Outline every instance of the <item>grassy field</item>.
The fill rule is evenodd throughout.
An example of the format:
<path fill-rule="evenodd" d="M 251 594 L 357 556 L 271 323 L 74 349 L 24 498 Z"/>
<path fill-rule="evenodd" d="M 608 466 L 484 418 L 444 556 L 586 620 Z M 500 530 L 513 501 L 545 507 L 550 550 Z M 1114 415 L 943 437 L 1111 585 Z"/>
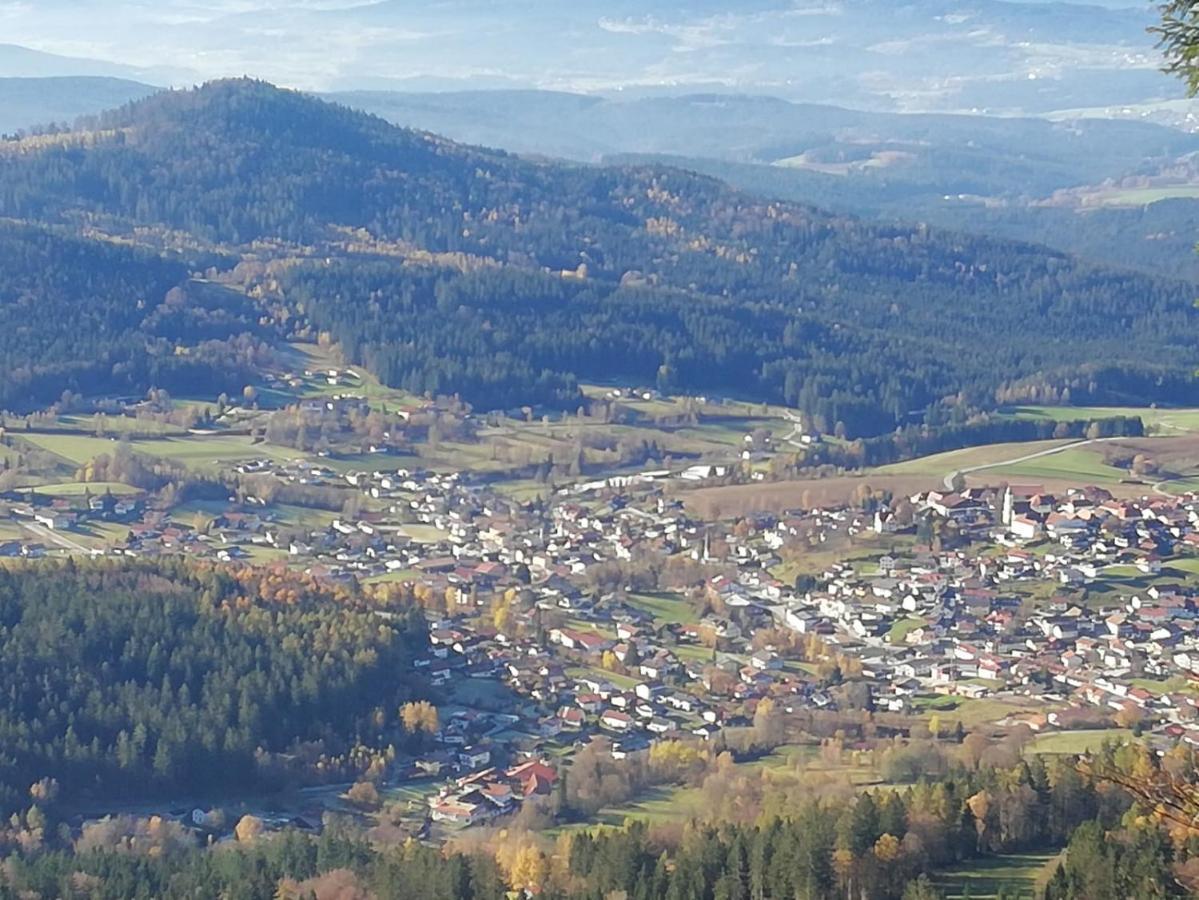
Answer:
<path fill-rule="evenodd" d="M 14 520 L 0 520 L 0 541 L 20 540 L 28 536 L 27 534 Z"/>
<path fill-rule="evenodd" d="M 629 594 L 629 604 L 653 616 L 657 624 L 696 624 L 699 620 L 699 616 L 695 609 L 682 597 L 672 594 Z"/>
<path fill-rule="evenodd" d="M 636 800 L 601 810 L 592 821 L 570 825 L 562 829 L 552 829 L 551 834 L 563 830 L 576 831 L 607 827 L 622 827 L 628 820 L 641 821 L 651 824 L 683 824 L 695 819 L 701 819 L 711 812 L 709 800 L 700 787 L 666 786 L 645 790 Z M 762 773 L 780 785 L 796 784 L 805 775 L 826 775 L 844 779 L 849 784 L 862 787 L 878 785 L 878 775 L 871 767 L 853 763 L 829 764 L 820 759 L 815 747 L 807 745 L 784 745 L 757 760 L 737 764 L 738 771 L 749 773 Z"/>
<path fill-rule="evenodd" d="M 594 678 L 600 680 L 606 680 L 616 687 L 621 690 L 631 690 L 639 683 L 641 679 L 605 670 L 597 666 L 573 666 L 566 669 L 566 674 L 572 678 Z"/>
<path fill-rule="evenodd" d="M 928 623 L 925 619 L 917 617 L 906 617 L 895 622 L 887 636 L 887 640 L 893 644 L 902 644 L 905 640 L 908 634 L 916 629 L 923 627 Z"/>
<path fill-rule="evenodd" d="M 877 471 L 888 474 L 924 474 L 943 477 L 956 471 L 980 470 L 977 477 L 990 482 L 1005 479 L 1022 479 L 1040 481 L 1074 481 L 1101 484 L 1118 483 L 1128 475 L 1126 471 L 1104 464 L 1099 444 L 1070 448 L 1071 441 L 1050 440 L 1022 443 L 1005 443 L 947 452 L 883 467 Z M 1034 459 L 1024 459 L 1029 456 L 1051 450 L 1059 451 Z"/>
<path fill-rule="evenodd" d="M 996 897 L 1002 888 L 1015 888 L 1021 892 L 1020 896 L 1031 899 L 1038 896 L 1040 886 L 1046 882 L 1056 868 L 1057 854 L 1012 854 L 975 860 L 936 874 L 934 880 L 938 887 L 952 900 L 968 896 L 974 900 L 983 900 Z"/>
<path fill-rule="evenodd" d="M 100 426 L 105 436 L 115 436 L 132 434 L 181 435 L 187 432 L 180 426 L 167 423 L 118 415 L 112 416 L 106 415 L 97 420 L 96 416 L 63 415 L 58 418 L 58 426 L 69 429 L 79 429 L 91 431 Z"/>
<path fill-rule="evenodd" d="M 403 533 L 407 535 L 414 541 L 418 543 L 436 543 L 448 537 L 447 533 L 431 525 L 417 524 L 404 524 L 402 528 Z"/>
<path fill-rule="evenodd" d="M 304 378 L 304 385 L 299 394 L 304 397 L 319 397 L 347 393 L 363 396 L 373 408 L 394 410 L 417 408 L 420 404 L 420 399 L 404 391 L 384 386 L 362 366 L 350 366 L 352 370 L 359 376 L 358 380 L 339 385 L 329 385 L 326 380 L 316 377 Z M 332 369 L 344 369 L 345 365 L 332 349 L 313 344 L 296 342 L 288 345 L 286 361 L 294 370 L 294 374 L 302 377 L 302 373 L 307 370 L 318 371 Z"/>
<path fill-rule="evenodd" d="M 1185 676 L 1180 675 L 1167 680 L 1160 680 L 1148 678 L 1135 678 L 1130 680 L 1131 686 L 1138 687 L 1155 695 L 1161 695 L 1166 693 L 1177 692 L 1191 693 L 1195 691 L 1196 687 L 1195 683 Z"/>
<path fill-rule="evenodd" d="M 824 507 L 847 506 L 863 485 L 875 491 L 888 491 L 897 496 L 908 495 L 942 486 L 942 478 L 926 474 L 895 474 L 879 470 L 857 476 L 804 479 L 696 489 L 679 494 L 690 511 L 706 518 L 721 518 L 757 512 Z"/>
<path fill-rule="evenodd" d="M 401 583 L 415 581 L 421 577 L 422 573 L 414 569 L 403 569 L 376 576 L 370 577 L 364 581 L 368 584 L 378 584 Z"/>
<path fill-rule="evenodd" d="M 943 476 L 952 472 L 980 466 L 990 466 L 1035 453 L 1064 446 L 1071 442 L 1062 440 L 1048 440 L 1050 441 L 1001 443 L 946 452 L 881 467 L 876 471 L 886 474 Z"/>
<path fill-rule="evenodd" d="M 172 460 L 194 469 L 209 469 L 225 464 L 266 457 L 284 461 L 305 456 L 298 451 L 262 443 L 254 444 L 249 436 L 218 435 L 135 439 L 127 443 L 135 453 Z M 74 435 L 42 434 L 20 434 L 19 439 L 55 455 L 74 465 L 79 466 L 99 456 L 113 453 L 119 443 L 114 439 Z"/>
<path fill-rule="evenodd" d="M 872 532 L 863 532 L 851 539 L 845 538 L 832 545 L 823 545 L 820 551 L 805 551 L 771 570 L 772 576 L 787 583 L 793 583 L 798 576 L 805 574 L 817 574 L 835 563 L 842 562 L 850 564 L 860 573 L 868 575 L 877 573 L 879 559 L 884 555 L 896 552 L 906 552 L 914 546 L 914 539 L 908 535 L 879 536 Z"/>
<path fill-rule="evenodd" d="M 312 529 L 324 529 L 329 527 L 334 519 L 339 518 L 339 513 L 327 510 L 277 503 L 270 506 L 270 512 L 275 515 L 280 523 L 292 527 Z"/>
<path fill-rule="evenodd" d="M 1120 439 L 1082 446 L 1078 440 L 1053 440 L 1003 443 L 944 452 L 884 466 L 849 477 L 805 479 L 693 490 L 682 494 L 688 508 L 700 515 L 727 517 L 755 512 L 847 504 L 863 485 L 900 495 L 942 486 L 947 475 L 964 470 L 971 484 L 994 484 L 1001 481 L 1034 482 L 1052 492 L 1085 484 L 1101 485 L 1121 497 L 1138 497 L 1151 493 L 1151 484 L 1130 482 L 1127 470 L 1106 464 L 1103 457 L 1108 448 L 1116 448 L 1129 457 L 1143 453 L 1160 463 L 1162 471 L 1180 476 L 1161 483 L 1161 491 L 1176 494 L 1199 490 L 1199 409 L 1162 409 L 1123 407 L 1077 407 L 1021 406 L 1004 409 L 1005 416 L 1056 421 L 1068 421 L 1116 416 L 1140 416 L 1153 437 Z M 1055 450 L 1031 460 L 1026 457 Z"/>
<path fill-rule="evenodd" d="M 1104 741 L 1126 742 L 1133 739 L 1133 734 L 1129 729 L 1103 729 L 1054 732 L 1038 735 L 1026 748 L 1026 752 L 1033 754 L 1058 755 L 1076 755 L 1096 751 Z"/>
<path fill-rule="evenodd" d="M 914 706 L 917 711 L 929 717 L 936 715 L 944 726 L 959 722 L 967 729 L 979 725 L 997 722 L 1009 716 L 1029 713 L 1040 708 L 1006 699 L 992 698 L 983 698 L 975 699 L 948 695 L 933 694 L 917 696 L 914 700 Z"/>
<path fill-rule="evenodd" d="M 1163 568 L 1163 574 L 1168 574 L 1175 573 L 1180 577 L 1192 577 L 1199 576 L 1199 557 L 1184 557 L 1170 560 L 1167 566 Z"/>
<path fill-rule="evenodd" d="M 1033 460 L 1015 464 L 997 466 L 986 471 L 989 477 L 1005 477 L 1041 480 L 1059 480 L 1078 479 L 1097 484 L 1118 483 L 1127 477 L 1127 471 L 1104 464 L 1096 445 L 1069 449 Z"/>
<path fill-rule="evenodd" d="M 383 787 L 379 794 L 385 804 L 398 803 L 414 806 L 416 810 L 423 812 L 426 807 L 427 798 L 436 794 L 443 783 L 440 779 L 431 778 Z"/>
<path fill-rule="evenodd" d="M 98 497 L 110 491 L 114 496 L 129 496 L 143 493 L 136 488 L 116 482 L 70 482 L 65 483 L 42 485 L 34 488 L 35 493 L 51 496 L 71 498 L 81 497 L 89 493 Z"/>
<path fill-rule="evenodd" d="M 1132 189 L 1102 189 L 1085 195 L 1087 202 L 1092 205 L 1133 207 L 1145 206 L 1165 200 L 1176 199 L 1199 199 L 1199 185 L 1173 185 L 1167 186 Z"/>

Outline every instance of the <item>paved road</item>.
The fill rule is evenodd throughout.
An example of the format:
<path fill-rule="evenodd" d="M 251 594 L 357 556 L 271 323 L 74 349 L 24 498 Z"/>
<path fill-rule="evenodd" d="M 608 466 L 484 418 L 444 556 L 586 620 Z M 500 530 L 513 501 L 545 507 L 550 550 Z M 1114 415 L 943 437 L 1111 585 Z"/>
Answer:
<path fill-rule="evenodd" d="M 91 555 L 93 550 L 70 539 L 63 534 L 35 523 L 23 522 L 23 527 L 42 540 L 50 542 L 62 548 L 75 552 Z"/>
<path fill-rule="evenodd" d="M 800 450 L 806 450 L 807 446 L 797 439 L 802 436 L 803 432 L 802 425 L 802 417 L 799 416 L 789 411 L 784 411 L 784 416 L 788 422 L 792 424 L 792 431 L 781 440 Z"/>

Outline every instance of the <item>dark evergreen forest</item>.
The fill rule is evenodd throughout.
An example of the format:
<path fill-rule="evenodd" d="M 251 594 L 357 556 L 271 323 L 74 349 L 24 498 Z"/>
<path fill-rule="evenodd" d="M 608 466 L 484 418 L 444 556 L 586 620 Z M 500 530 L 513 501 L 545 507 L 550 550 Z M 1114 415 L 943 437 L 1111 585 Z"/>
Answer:
<path fill-rule="evenodd" d="M 248 378 L 260 343 L 255 312 L 245 298 L 228 291 L 208 298 L 187 285 L 188 268 L 180 262 L 104 242 L 77 239 L 47 230 L 0 223 L 0 408 L 21 411 L 53 404 L 66 389 L 76 393 L 140 394 L 151 386 L 184 393 L 240 390 Z M 176 352 L 184 344 L 189 352 Z"/>
<path fill-rule="evenodd" d="M 270 784 L 270 754 L 291 750 L 299 741 L 324 741 L 331 755 L 365 733 L 376 708 L 394 709 L 417 691 L 410 663 L 427 638 L 421 611 L 384 622 L 351 596 L 320 585 L 248 570 L 237 572 L 175 560 L 158 563 L 46 564 L 13 572 L 0 571 L 0 657 L 5 663 L 0 685 L 0 806 L 8 812 L 25 804 L 31 784 L 53 778 L 70 798 L 144 797 L 172 792 L 228 791 Z"/>

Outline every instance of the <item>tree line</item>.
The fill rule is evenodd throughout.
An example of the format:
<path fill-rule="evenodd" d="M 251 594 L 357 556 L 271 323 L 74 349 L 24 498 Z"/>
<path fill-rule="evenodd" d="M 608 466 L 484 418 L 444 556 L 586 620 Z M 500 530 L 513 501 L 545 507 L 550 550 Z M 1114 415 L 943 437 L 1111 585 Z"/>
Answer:
<path fill-rule="evenodd" d="M 999 396 L 1019 395 L 1012 385 L 1021 375 L 1073 386 L 1077 402 L 1183 402 L 1191 389 L 1191 374 L 1140 361 L 1129 350 L 1167 338 L 1120 334 L 1121 351 L 1114 348 L 1117 329 L 1061 325 L 1061 338 L 1037 319 L 1037 311 L 1007 297 L 976 317 L 964 297 L 927 297 L 908 315 L 869 325 L 862 321 L 873 300 L 847 292 L 835 313 L 649 286 L 582 281 L 511 269 L 486 269 L 469 273 L 358 261 L 293 267 L 279 280 L 284 295 L 338 341 L 350 359 L 371 369 L 387 384 L 423 394 L 459 393 L 478 408 L 512 408 L 527 404 L 574 410 L 581 402 L 579 382 L 611 380 L 656 384 L 663 392 L 739 396 L 787 404 L 802 411 L 816 430 L 852 437 L 875 437 L 907 429 L 896 443 L 912 443 L 921 430 L 953 426 L 981 431 L 978 413 L 997 408 Z M 1084 316 L 1098 322 L 1103 304 L 1095 295 L 1096 309 Z M 853 325 L 842 320 L 860 302 Z M 1099 371 L 1090 361 L 1097 357 L 1109 360 Z M 938 306 L 955 309 L 952 316 L 935 313 Z M 965 432 L 947 441 L 976 440 Z M 984 429 L 1001 430 L 993 420 Z"/>
<path fill-rule="evenodd" d="M 568 831 L 552 840 L 504 829 L 487 841 L 440 849 L 412 841 L 386 847 L 374 842 L 346 821 L 333 816 L 318 837 L 287 830 L 273 837 L 239 823 L 236 843 L 205 850 L 188 841 L 185 831 L 160 820 L 90 824 L 72 844 L 10 856 L 0 878 L 0 898 L 74 896 L 83 884 L 92 898 L 190 897 L 229 900 L 339 897 L 459 900 L 491 900 L 526 892 L 553 900 L 796 900 L 830 900 L 848 896 L 887 900 L 938 900 L 946 895 L 935 885 L 940 869 L 999 853 L 1066 847 L 1067 851 L 1040 891 L 1051 900 L 1123 900 L 1130 897 L 1185 897 L 1198 843 L 1194 833 L 1172 833 L 1122 791 L 1083 772 L 1070 757 L 1047 762 L 1035 757 L 1006 766 L 960 769 L 898 789 L 860 791 L 839 800 L 796 794 L 752 820 L 673 827 L 627 821 L 624 827 Z M 1145 748 L 1106 746 L 1098 756 L 1128 771 L 1182 763 L 1177 753 L 1156 762 Z M 1027 897 L 1020 888 L 1000 884 L 999 897 Z M 121 828 L 137 836 L 134 842 L 121 836 Z"/>

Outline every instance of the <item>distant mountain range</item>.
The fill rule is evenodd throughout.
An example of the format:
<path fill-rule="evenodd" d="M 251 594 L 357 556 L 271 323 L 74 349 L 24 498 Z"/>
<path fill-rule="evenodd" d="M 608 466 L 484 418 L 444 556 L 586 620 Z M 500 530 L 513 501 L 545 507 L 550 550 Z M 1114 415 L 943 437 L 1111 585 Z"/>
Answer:
<path fill-rule="evenodd" d="M 170 0 L 134 8 L 121 0 L 43 0 L 4 20 L 6 39 L 18 44 L 109 59 L 160 73 L 165 79 L 109 69 L 13 71 L 0 52 L 0 75 L 101 74 L 175 85 L 242 72 L 309 90 L 520 88 L 571 90 L 768 93 L 790 100 L 886 110 L 1027 113 L 1155 102 L 1182 98 L 1180 86 L 1157 71 L 1158 59 L 1146 29 L 1155 19 L 1151 4 L 1090 4 L 1004 0 L 756 0 L 734 3 L 525 0 L 501 3 L 485 0 L 424 4 L 398 0 L 358 3 L 231 3 L 208 0 Z"/>
<path fill-rule="evenodd" d="M 10 43 L 0 43 L 0 78 L 113 78 L 164 86 L 196 79 L 184 70 L 174 66 L 154 67 L 142 67 L 99 59 L 49 53 Z"/>
<path fill-rule="evenodd" d="M 834 172 L 858 168 L 884 169 L 897 180 L 910 180 L 912 168 L 922 170 L 921 180 L 929 181 L 937 170 L 948 170 L 949 177 L 940 181 L 946 192 L 1041 194 L 1073 182 L 1081 184 L 1127 172 L 1133 163 L 1151 157 L 1172 157 L 1199 149 L 1199 136 L 1147 123 L 1080 118 L 1057 122 L 1043 119 L 932 114 L 892 114 L 794 102 L 763 95 L 698 94 L 633 98 L 610 98 L 555 92 L 517 91 L 479 91 L 454 93 L 354 92 L 329 94 L 326 98 L 379 115 L 396 124 L 436 132 L 463 142 L 593 162 L 613 153 L 655 153 L 769 164 L 781 162 Z M 874 158 L 891 153 L 890 162 Z M 960 190 L 949 183 L 960 178 Z"/>
<path fill-rule="evenodd" d="M 811 173 L 833 175 L 871 174 L 884 183 L 916 183 L 941 193 L 1038 197 L 1058 189 L 1128 174 L 1145 160 L 1166 160 L 1199 150 L 1199 136 L 1147 123 L 1082 118 L 1062 121 L 1025 118 L 867 112 L 826 105 L 800 104 L 769 96 L 710 94 L 623 98 L 540 91 L 413 92 L 337 92 L 324 98 L 379 116 L 397 125 L 444 135 L 462 143 L 499 148 L 513 152 L 594 162 L 615 154 L 654 154 L 784 166 Z M 144 83 L 111 79 L 0 79 L 0 121 L 8 131 L 90 115 L 148 95 L 156 89 Z"/>
<path fill-rule="evenodd" d="M 763 96 L 720 94 L 631 97 L 607 97 L 543 91 L 489 91 L 414 93 L 383 91 L 332 94 L 329 99 L 379 115 L 395 124 L 441 134 L 458 141 L 527 154 L 592 162 L 607 160 L 670 164 L 709 174 L 764 196 L 815 204 L 841 212 L 888 220 L 917 220 L 1009 238 L 1036 241 L 1089 258 L 1199 280 L 1199 259 L 1190 251 L 1199 230 L 1199 200 L 1183 199 L 1146 205 L 1078 205 L 1078 198 L 1058 194 L 1148 179 L 1199 151 L 1199 135 L 1142 122 L 1080 118 L 1056 121 L 1032 118 L 865 112 Z M 114 79 L 63 78 L 59 79 L 0 79 L 0 134 L 50 121 L 63 122 L 144 97 L 156 89 L 146 84 Z"/>
<path fill-rule="evenodd" d="M 160 90 L 156 87 L 119 78 L 62 76 L 51 78 L 0 78 L 0 135 L 40 126 L 73 124 L 77 119 L 145 97 Z"/>

